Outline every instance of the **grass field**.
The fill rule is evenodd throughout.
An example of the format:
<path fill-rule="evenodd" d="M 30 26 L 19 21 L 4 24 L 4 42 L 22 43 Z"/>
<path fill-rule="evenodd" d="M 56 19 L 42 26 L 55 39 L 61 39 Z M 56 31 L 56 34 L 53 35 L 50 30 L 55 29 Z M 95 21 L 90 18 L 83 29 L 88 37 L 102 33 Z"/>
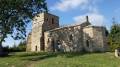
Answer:
<path fill-rule="evenodd" d="M 12 52 L 14 53 L 9 53 L 9 56 L 7 57 L 0 57 L 0 67 L 120 67 L 120 59 L 118 59 L 114 57 L 114 53 L 106 52 L 108 53 L 82 53 L 78 52 L 70 53 L 61 53 L 45 52 Z"/>

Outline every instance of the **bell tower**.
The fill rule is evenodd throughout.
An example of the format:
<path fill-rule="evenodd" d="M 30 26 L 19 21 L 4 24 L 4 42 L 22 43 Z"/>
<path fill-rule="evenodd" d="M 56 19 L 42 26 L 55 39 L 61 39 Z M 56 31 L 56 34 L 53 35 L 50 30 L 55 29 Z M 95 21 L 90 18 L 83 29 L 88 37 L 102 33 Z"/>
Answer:
<path fill-rule="evenodd" d="M 42 12 L 42 13 L 36 15 L 33 19 L 33 26 L 31 30 L 31 51 L 40 51 L 44 50 L 44 32 L 54 29 L 59 27 L 59 17 L 52 14 L 46 12 Z"/>

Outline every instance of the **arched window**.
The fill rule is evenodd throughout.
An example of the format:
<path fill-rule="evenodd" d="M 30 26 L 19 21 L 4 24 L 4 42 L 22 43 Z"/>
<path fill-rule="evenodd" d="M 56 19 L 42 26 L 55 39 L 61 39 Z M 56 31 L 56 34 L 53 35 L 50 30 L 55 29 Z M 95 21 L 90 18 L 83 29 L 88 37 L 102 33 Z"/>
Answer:
<path fill-rule="evenodd" d="M 37 50 L 37 45 L 35 48 L 36 52 Z"/>
<path fill-rule="evenodd" d="M 37 21 L 37 19 L 34 20 Z"/>
<path fill-rule="evenodd" d="M 88 48 L 89 46 L 89 41 L 87 40 L 85 40 L 85 44 Z"/>
<path fill-rule="evenodd" d="M 50 42 L 48 37 L 47 45 L 49 42 Z"/>
<path fill-rule="evenodd" d="M 71 42 L 72 39 L 73 41 L 73 36 L 71 34 L 69 38 Z"/>
<path fill-rule="evenodd" d="M 54 18 L 52 18 L 52 24 L 54 24 Z"/>
<path fill-rule="evenodd" d="M 40 15 L 37 15 L 37 17 L 40 17 Z"/>
<path fill-rule="evenodd" d="M 47 20 L 48 22 L 48 19 Z"/>

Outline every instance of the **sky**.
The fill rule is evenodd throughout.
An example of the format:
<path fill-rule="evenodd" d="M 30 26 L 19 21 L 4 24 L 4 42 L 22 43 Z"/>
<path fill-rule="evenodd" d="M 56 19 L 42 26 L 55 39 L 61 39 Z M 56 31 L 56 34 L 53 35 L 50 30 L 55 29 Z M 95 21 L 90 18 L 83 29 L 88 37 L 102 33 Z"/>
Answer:
<path fill-rule="evenodd" d="M 87 14 L 89 18 L 89 22 L 93 25 L 97 25 L 100 26 L 102 25 L 106 26 L 109 31 L 112 24 L 112 19 L 114 16 L 116 20 L 119 24 L 120 22 L 120 0 L 46 0 L 48 9 L 49 11 L 49 13 L 59 16 L 59 24 L 62 25 L 68 25 L 76 23 L 85 21 L 85 17 Z M 23 40 L 13 40 L 10 36 L 10 35 L 7 36 L 9 37 L 4 40 L 6 40 L 3 44 L 3 46 L 9 45 L 10 46 L 14 46 L 12 45 L 17 44 L 21 41 Z M 32 27 L 33 23 L 33 21 L 31 21 L 27 26 L 26 30 L 27 30 L 26 36 L 27 34 L 28 36 L 28 34 L 30 31 Z"/>

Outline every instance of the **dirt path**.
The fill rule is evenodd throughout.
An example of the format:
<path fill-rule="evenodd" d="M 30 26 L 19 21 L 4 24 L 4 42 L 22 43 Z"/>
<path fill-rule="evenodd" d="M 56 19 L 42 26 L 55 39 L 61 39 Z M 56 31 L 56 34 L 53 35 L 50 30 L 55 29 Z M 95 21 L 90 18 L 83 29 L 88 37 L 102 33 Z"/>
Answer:
<path fill-rule="evenodd" d="M 29 63 L 28 63 L 26 67 L 33 67 L 41 63 L 42 62 L 44 62 L 44 58 L 43 60 L 33 61 L 32 61 Z M 54 59 L 52 58 L 47 58 L 50 59 Z"/>
<path fill-rule="evenodd" d="M 27 67 L 33 67 L 42 62 L 42 60 L 38 60 L 40 61 L 31 61 L 28 65 L 27 63 Z"/>
<path fill-rule="evenodd" d="M 39 61 L 31 61 L 28 65 L 27 63 L 27 67 L 35 67 L 33 66 L 37 65 L 37 63 L 41 62 Z"/>

